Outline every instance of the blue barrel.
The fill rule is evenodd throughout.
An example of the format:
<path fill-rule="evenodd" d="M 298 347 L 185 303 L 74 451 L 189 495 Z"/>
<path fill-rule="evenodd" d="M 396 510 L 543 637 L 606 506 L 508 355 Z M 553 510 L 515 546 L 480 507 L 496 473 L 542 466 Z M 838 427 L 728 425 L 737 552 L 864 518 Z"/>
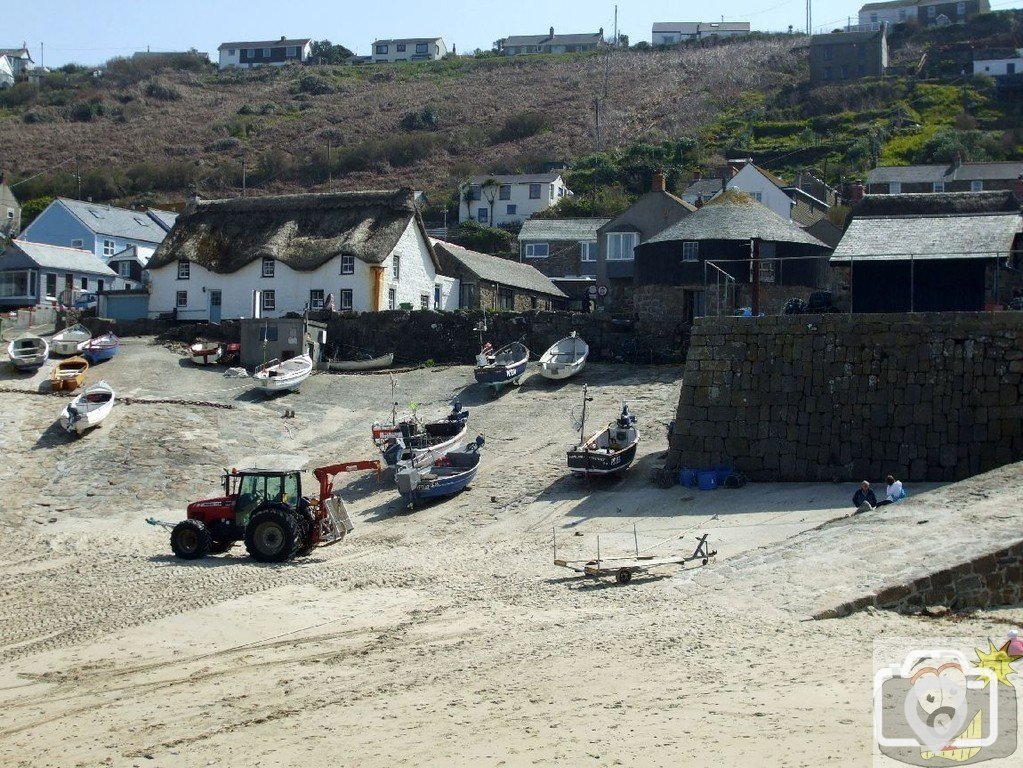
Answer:
<path fill-rule="evenodd" d="M 715 490 L 717 486 L 717 475 L 716 470 L 701 470 L 697 472 L 698 480 L 698 486 L 700 490 Z"/>
<path fill-rule="evenodd" d="M 719 487 L 723 486 L 727 477 L 733 473 L 733 468 L 729 465 L 720 465 L 715 469 L 716 483 Z"/>
<path fill-rule="evenodd" d="M 697 473 L 695 470 L 683 468 L 680 472 L 679 481 L 680 485 L 687 487 L 696 487 L 697 483 Z"/>

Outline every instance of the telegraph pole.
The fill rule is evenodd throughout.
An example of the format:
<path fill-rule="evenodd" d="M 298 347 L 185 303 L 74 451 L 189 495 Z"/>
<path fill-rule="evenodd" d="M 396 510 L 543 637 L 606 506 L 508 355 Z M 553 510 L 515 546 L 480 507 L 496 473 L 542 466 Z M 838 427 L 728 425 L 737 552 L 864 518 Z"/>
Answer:
<path fill-rule="evenodd" d="M 812 0 L 807 0 L 806 7 L 806 21 L 807 35 L 812 35 L 812 6 L 811 4 Z"/>
<path fill-rule="evenodd" d="M 247 175 L 246 160 L 244 157 L 242 160 L 242 197 L 246 197 Z"/>

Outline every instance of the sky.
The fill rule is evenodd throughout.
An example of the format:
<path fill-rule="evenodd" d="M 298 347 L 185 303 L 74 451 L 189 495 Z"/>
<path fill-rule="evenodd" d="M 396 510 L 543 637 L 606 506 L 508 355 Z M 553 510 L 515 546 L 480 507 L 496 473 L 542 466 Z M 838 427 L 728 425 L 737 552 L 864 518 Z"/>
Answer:
<path fill-rule="evenodd" d="M 439 36 L 462 52 L 491 48 L 494 40 L 514 34 L 541 34 L 554 25 L 557 32 L 572 33 L 595 31 L 602 26 L 609 37 L 614 27 L 615 3 L 590 0 L 489 0 L 429 2 L 425 0 L 293 0 L 284 3 L 279 0 L 0 0 L 5 10 L 0 15 L 0 47 L 15 47 L 26 41 L 37 64 L 55 67 L 71 62 L 93 65 L 141 50 L 197 50 L 209 52 L 214 59 L 220 42 L 270 40 L 283 36 L 331 40 L 365 56 L 375 38 Z M 651 23 L 661 21 L 749 21 L 756 31 L 804 30 L 806 25 L 806 0 L 723 0 L 708 7 L 697 3 L 660 0 L 624 0 L 618 4 L 618 27 L 633 43 L 650 39 Z M 812 0 L 813 28 L 833 29 L 855 15 L 863 0 Z M 1023 0 L 992 0 L 993 10 L 1022 6 Z"/>

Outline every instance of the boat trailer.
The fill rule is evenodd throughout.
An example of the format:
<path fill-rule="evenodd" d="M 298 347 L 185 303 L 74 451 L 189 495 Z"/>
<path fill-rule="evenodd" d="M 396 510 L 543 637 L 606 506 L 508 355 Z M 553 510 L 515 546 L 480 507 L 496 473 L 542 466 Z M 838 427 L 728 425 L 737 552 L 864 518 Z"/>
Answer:
<path fill-rule="evenodd" d="M 558 559 L 557 542 L 557 529 L 553 528 L 554 565 L 566 568 L 575 572 L 598 579 L 605 576 L 613 575 L 618 583 L 624 585 L 629 583 L 634 575 L 656 567 L 671 565 L 678 565 L 685 569 L 688 564 L 698 561 L 700 566 L 705 566 L 716 557 L 718 551 L 709 549 L 708 540 L 709 534 L 704 534 L 697 538 L 697 546 L 690 555 L 680 554 L 666 555 L 648 554 L 648 551 L 669 541 L 680 540 L 682 536 L 675 536 L 641 550 L 638 543 L 638 532 L 634 525 L 635 553 L 625 556 L 606 556 L 602 554 L 599 534 L 597 538 L 597 553 L 595 559 L 579 560 Z"/>

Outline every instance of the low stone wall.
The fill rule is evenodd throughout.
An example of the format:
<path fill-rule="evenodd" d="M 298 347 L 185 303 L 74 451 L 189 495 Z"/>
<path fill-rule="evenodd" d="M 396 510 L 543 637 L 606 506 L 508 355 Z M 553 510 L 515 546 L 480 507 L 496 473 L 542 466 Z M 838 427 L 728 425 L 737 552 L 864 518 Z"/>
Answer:
<path fill-rule="evenodd" d="M 914 614 L 940 607 L 954 612 L 1005 605 L 1019 605 L 1023 600 L 1023 540 L 1011 546 L 952 567 L 943 569 L 910 582 L 886 586 L 875 594 L 870 594 L 816 614 L 815 619 L 837 618 L 872 607 Z"/>
<path fill-rule="evenodd" d="M 239 322 L 235 321 L 225 321 L 219 324 L 202 323 L 198 324 L 175 323 L 170 321 L 158 319 L 115 320 L 107 318 L 93 317 L 83 317 L 79 322 L 90 330 L 94 336 L 110 332 L 122 337 L 155 335 L 164 340 L 190 343 L 197 338 L 235 342 L 240 340 Z"/>
<path fill-rule="evenodd" d="M 729 462 L 755 480 L 877 480 L 890 473 L 909 481 L 961 479 L 1023 458 L 1023 313 L 961 313 L 900 315 L 814 315 L 700 319 L 694 327 L 667 466 L 710 466 Z"/>

